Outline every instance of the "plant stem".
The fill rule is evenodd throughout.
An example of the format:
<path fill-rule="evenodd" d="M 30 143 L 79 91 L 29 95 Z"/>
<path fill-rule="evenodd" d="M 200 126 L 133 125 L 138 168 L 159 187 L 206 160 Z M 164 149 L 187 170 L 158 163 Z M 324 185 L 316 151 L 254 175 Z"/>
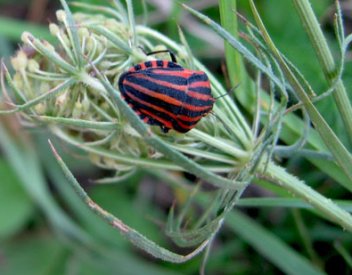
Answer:
<path fill-rule="evenodd" d="M 181 263 L 186 261 L 192 258 L 196 255 L 200 253 L 207 245 L 209 241 L 207 240 L 203 242 L 195 249 L 190 253 L 186 255 L 177 254 L 162 247 L 158 245 L 135 230 L 127 225 L 121 220 L 116 217 L 102 208 L 93 201 L 86 192 L 80 185 L 70 171 L 52 144 L 49 139 L 49 144 L 57 161 L 70 184 L 82 201 L 98 216 L 105 222 L 112 226 L 113 228 L 117 230 L 131 242 L 151 255 L 157 258 L 167 261 L 177 263 Z"/>
<path fill-rule="evenodd" d="M 272 182 L 277 184 L 285 189 L 289 191 L 294 195 L 303 199 L 317 210 L 323 214 L 326 218 L 342 226 L 343 229 L 352 232 L 352 216 L 346 211 L 337 206 L 332 200 L 328 199 L 317 192 L 300 180 L 294 176 L 286 172 L 284 168 L 278 166 L 272 162 L 270 162 L 265 170 L 265 165 L 261 165 L 260 169 L 262 173 L 261 177 L 262 177 Z"/>
<path fill-rule="evenodd" d="M 352 180 L 352 157 L 348 150 L 344 146 L 341 141 L 336 135 L 328 124 L 314 105 L 297 78 L 291 70 L 269 35 L 264 25 L 254 4 L 253 0 L 250 0 L 250 5 L 255 19 L 259 29 L 262 32 L 263 38 L 271 51 L 279 63 L 288 81 L 294 90 L 297 96 L 302 102 L 320 136 L 327 147 L 336 159 L 336 161 L 344 171 L 347 176 Z"/>
<path fill-rule="evenodd" d="M 253 89 L 252 84 L 249 78 L 244 65 L 243 59 L 241 55 L 236 49 L 231 46 L 231 44 L 224 40 L 225 53 L 226 59 L 226 66 L 229 79 L 231 87 L 239 86 L 236 89 L 236 97 L 240 100 L 242 104 L 250 99 L 254 99 L 248 91 L 252 91 Z M 232 35 L 237 38 L 238 36 L 238 27 L 237 16 L 235 16 L 237 8 L 236 4 L 237 0 L 219 0 L 219 7 L 221 22 L 221 26 L 226 30 Z M 247 136 L 252 137 L 251 133 L 247 126 L 247 123 L 240 120 L 241 125 L 246 131 Z"/>
<path fill-rule="evenodd" d="M 292 211 L 297 228 L 299 234 L 303 245 L 305 249 L 307 254 L 313 263 L 321 269 L 323 270 L 324 265 L 322 261 L 319 258 L 319 257 L 313 247 L 313 243 L 306 225 L 305 224 L 300 210 L 298 209 L 293 209 Z"/>
<path fill-rule="evenodd" d="M 333 84 L 335 80 L 337 68 L 332 54 L 330 50 L 326 40 L 321 29 L 318 21 L 308 0 L 293 0 L 296 8 L 305 28 L 308 35 L 314 48 L 319 61 L 322 67 L 325 77 L 329 83 L 329 84 Z M 333 95 L 335 101 L 342 118 L 347 133 L 350 138 L 348 138 L 351 146 L 352 140 L 352 107 L 349 100 L 345 87 L 341 79 L 337 82 L 335 91 Z"/>
<path fill-rule="evenodd" d="M 213 29 L 218 35 L 231 44 L 245 59 L 259 70 L 268 76 L 276 85 L 282 89 L 285 89 L 281 82 L 271 71 L 266 68 L 264 64 L 227 31 L 208 17 L 184 5 L 183 7 Z M 309 160 L 346 188 L 352 191 L 351 179 L 352 181 L 352 172 L 348 172 L 352 166 L 352 160 L 344 165 L 340 165 L 346 160 L 348 160 L 348 155 L 343 152 L 344 159 L 339 160 L 337 164 L 318 159 L 314 159 L 310 158 Z M 287 115 L 284 121 L 284 127 L 281 138 L 289 144 L 293 142 L 301 135 L 300 129 L 304 127 L 302 120 L 296 115 L 291 113 Z M 326 151 L 325 143 L 323 144 L 315 129 L 311 129 L 308 138 L 308 148 L 314 148 L 318 151 Z M 243 101 L 237 97 L 242 104 L 246 108 L 248 112 L 255 112 L 247 106 L 253 105 L 253 103 L 245 103 L 248 101 Z M 265 103 L 269 102 L 269 96 L 264 92 L 259 95 Z M 324 139 L 324 142 L 330 138 L 330 134 L 328 138 Z M 245 94 L 253 89 L 248 89 Z M 342 155 L 338 151 L 337 156 Z M 339 149 L 343 149 L 340 144 Z M 344 173 L 339 169 L 343 169 L 345 173 Z M 236 93 L 237 96 L 242 93 Z"/>
<path fill-rule="evenodd" d="M 241 75 L 243 75 L 243 71 L 238 72 L 238 69 L 243 67 L 242 65 L 242 61 L 241 57 L 238 53 L 228 42 L 224 41 L 226 59 L 226 63 L 230 81 L 232 86 L 236 86 L 241 80 Z M 219 0 L 219 7 L 221 20 L 221 24 L 224 28 L 235 37 L 239 36 L 238 35 L 237 28 L 237 21 L 236 16 L 233 15 L 236 10 L 236 0 Z"/>

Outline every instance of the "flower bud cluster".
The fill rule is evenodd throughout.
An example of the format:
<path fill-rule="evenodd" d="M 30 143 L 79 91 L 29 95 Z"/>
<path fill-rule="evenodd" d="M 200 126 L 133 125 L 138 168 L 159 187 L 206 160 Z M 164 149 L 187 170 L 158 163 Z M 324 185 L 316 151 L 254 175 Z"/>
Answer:
<path fill-rule="evenodd" d="M 120 161 L 120 156 L 138 159 L 162 159 L 164 156 L 146 145 L 144 139 L 134 129 L 116 106 L 99 79 L 98 74 L 102 74 L 118 91 L 117 83 L 120 75 L 134 65 L 152 58 L 169 59 L 170 55 L 161 53 L 156 56 L 148 56 L 144 53 L 169 49 L 175 52 L 181 65 L 190 64 L 197 67 L 190 69 L 206 70 L 200 63 L 190 56 L 184 47 L 170 40 L 161 34 L 145 26 L 131 26 L 127 13 L 112 18 L 99 14 L 76 13 L 71 17 L 63 9 L 56 12 L 58 22 L 49 24 L 49 30 L 54 39 L 49 41 L 41 40 L 26 31 L 22 36 L 23 46 L 11 60 L 14 71 L 10 81 L 13 88 L 14 102 L 32 123 L 50 123 L 52 128 L 72 144 L 84 144 L 80 146 L 90 152 L 92 161 L 99 166 L 124 172 L 133 170 L 136 166 L 136 162 Z M 246 142 L 250 143 L 251 139 L 245 138 L 246 130 L 240 129 L 239 138 L 233 138 L 242 122 L 232 121 L 241 118 L 239 113 L 233 116 L 232 111 L 238 112 L 237 107 L 225 97 L 219 106 L 228 106 L 223 111 L 215 105 L 214 114 L 207 116 L 196 127 L 204 133 L 193 131 L 186 135 L 182 135 L 175 132 L 166 135 L 157 127 L 152 127 L 153 131 L 176 149 L 196 158 L 200 162 L 205 161 L 216 164 L 223 159 L 228 168 L 218 171 L 233 171 L 232 164 L 243 163 L 239 159 L 248 159 L 248 154 L 241 149 L 250 148 Z M 218 96 L 226 93 L 214 77 L 210 77 L 213 95 Z M 93 151 L 84 145 L 99 146 L 99 150 Z M 239 147 L 235 150 L 227 151 L 228 146 Z M 115 152 L 113 156 L 106 153 L 111 151 Z M 238 144 L 233 140 L 241 140 Z M 227 155 L 222 159 L 221 154 Z"/>

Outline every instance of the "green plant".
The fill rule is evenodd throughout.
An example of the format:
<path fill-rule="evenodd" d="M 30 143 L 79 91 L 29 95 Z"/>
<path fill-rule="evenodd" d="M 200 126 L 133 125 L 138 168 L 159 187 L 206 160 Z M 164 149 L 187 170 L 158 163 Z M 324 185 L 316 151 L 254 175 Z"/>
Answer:
<path fill-rule="evenodd" d="M 114 177 L 99 180 L 104 183 L 115 182 L 133 175 L 138 168 L 149 169 L 156 175 L 177 184 L 190 191 L 189 199 L 181 210 L 171 209 L 165 233 L 180 247 L 197 247 L 188 255 L 177 254 L 160 246 L 97 205 L 80 186 L 51 143 L 52 149 L 67 178 L 86 205 L 124 235 L 133 243 L 154 256 L 172 262 L 184 262 L 210 246 L 216 234 L 228 217 L 233 215 L 266 240 L 270 238 L 232 209 L 241 202 L 240 197 L 251 181 L 262 179 L 272 182 L 306 202 L 299 201 L 301 207 L 309 205 L 317 213 L 348 231 L 352 231 L 352 217 L 342 206 L 325 197 L 288 172 L 273 161 L 274 157 L 298 151 L 312 159 L 321 158 L 326 166 L 333 159 L 343 179 L 336 179 L 340 184 L 351 192 L 352 155 L 335 134 L 313 103 L 333 93 L 340 108 L 342 117 L 347 129 L 351 129 L 351 107 L 341 80 L 345 53 L 351 37 L 344 37 L 341 13 L 338 9 L 336 26 L 341 53 L 341 61 L 338 68 L 329 56 L 327 47 L 307 1 L 294 1 L 315 47 L 330 85 L 326 92 L 318 97 L 300 71 L 286 58 L 281 54 L 270 38 L 252 1 L 251 6 L 257 27 L 245 20 L 247 32 L 243 34 L 248 45 L 243 44 L 237 37 L 238 28 L 235 13 L 236 1 L 219 1 L 223 27 L 188 7 L 184 7 L 211 27 L 226 41 L 226 58 L 230 79 L 233 85 L 241 84 L 238 93 L 246 89 L 254 99 L 244 107 L 254 111 L 252 126 L 248 123 L 231 96 L 223 96 L 215 103 L 214 114 L 203 119 L 197 128 L 184 135 L 175 133 L 165 135 L 158 128 L 146 126 L 121 98 L 115 87 L 120 74 L 136 63 L 152 58 L 144 55 L 140 47 L 152 51 L 168 48 L 174 51 L 184 66 L 205 71 L 209 76 L 214 97 L 223 95 L 227 92 L 220 83 L 192 54 L 181 28 L 179 34 L 182 45 L 147 27 L 135 24 L 132 1 L 127 1 L 127 10 L 118 2 L 114 2 L 114 8 L 75 4 L 87 9 L 98 9 L 102 14 L 94 15 L 82 13 L 72 14 L 63 0 L 64 11 L 57 11 L 57 18 L 61 25 L 50 24 L 51 34 L 57 38 L 58 45 L 54 46 L 27 33 L 22 36 L 24 46 L 11 61 L 15 74 L 11 74 L 2 63 L 2 89 L 8 109 L 0 112 L 6 114 L 17 113 L 25 123 L 44 125 L 60 139 L 88 153 L 91 162 L 100 167 L 116 171 Z M 186 171 L 215 186 L 217 191 L 203 193 L 201 188 L 192 188 L 188 182 L 180 178 L 173 179 L 164 171 Z M 286 132 L 294 129 L 293 119 L 305 127 L 296 142 L 288 146 L 279 146 L 278 142 Z M 192 222 L 188 222 L 194 202 L 204 206 L 203 214 Z M 301 258 L 292 256 L 304 271 L 318 272 L 316 268 L 305 263 Z M 255 70 L 255 81 L 251 80 L 245 70 L 242 59 L 248 61 Z M 260 88 L 264 75 L 269 83 L 269 96 Z M 273 261 L 284 270 L 292 272 L 294 265 L 280 265 L 279 260 L 273 257 Z M 302 110 L 302 119 L 291 113 L 298 109 Z M 272 198 L 272 203 L 278 206 L 285 204 L 278 199 Z M 294 95 L 295 103 L 289 106 L 289 93 Z M 283 244 L 277 244 L 276 250 L 287 251 Z M 82 237 L 81 241 L 90 245 L 89 237 Z M 254 237 L 241 232 L 248 240 Z M 257 245 L 264 249 L 257 237 Z M 73 227 L 72 231 L 81 236 Z M 309 126 L 312 121 L 314 129 Z"/>

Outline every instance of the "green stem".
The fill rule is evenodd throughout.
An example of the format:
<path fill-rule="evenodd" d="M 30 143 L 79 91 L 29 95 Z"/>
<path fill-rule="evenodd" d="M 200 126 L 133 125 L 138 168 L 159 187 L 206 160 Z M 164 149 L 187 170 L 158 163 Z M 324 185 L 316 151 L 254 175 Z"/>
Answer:
<path fill-rule="evenodd" d="M 337 206 L 332 200 L 328 199 L 317 192 L 311 188 L 302 181 L 290 174 L 285 171 L 282 167 L 278 166 L 271 162 L 268 165 L 266 171 L 264 165 L 261 166 L 260 169 L 263 174 L 263 178 L 275 183 L 287 190 L 298 197 L 304 199 L 307 203 L 311 205 L 320 212 L 328 219 L 340 225 L 345 230 L 352 232 L 352 216 L 346 211 Z"/>
<path fill-rule="evenodd" d="M 231 44 L 224 40 L 225 53 L 226 59 L 226 65 L 230 82 L 231 82 L 231 87 L 235 87 L 238 86 L 236 93 L 237 98 L 241 94 L 248 94 L 248 91 L 252 90 L 251 83 L 249 79 L 244 66 L 243 59 L 239 52 L 234 49 Z M 227 30 L 234 37 L 238 38 L 238 26 L 237 17 L 235 15 L 237 8 L 236 4 L 237 0 L 220 0 L 219 5 L 221 24 L 225 30 Z M 246 135 L 252 138 L 252 133 L 248 128 L 247 123 L 242 120 L 239 120 L 243 129 L 247 130 Z"/>
<path fill-rule="evenodd" d="M 244 66 L 243 59 L 239 51 L 237 51 L 228 41 L 224 40 L 225 53 L 227 69 L 231 86 L 234 87 L 239 86 L 236 90 L 238 89 L 244 93 L 253 88 L 249 79 Z M 219 0 L 219 7 L 221 23 L 221 26 L 233 36 L 233 37 L 238 38 L 238 23 L 237 16 L 235 16 L 237 9 L 237 0 Z M 236 95 L 240 93 L 237 91 Z"/>
<path fill-rule="evenodd" d="M 255 250 L 267 260 L 276 266 L 286 274 L 326 274 L 311 264 L 307 259 L 283 242 L 277 235 L 261 226 L 258 222 L 254 221 L 237 210 L 234 209 L 228 213 L 227 213 L 224 225 L 241 239 L 246 242 Z M 147 172 L 161 180 L 168 179 L 165 183 L 170 186 L 184 189 L 191 193 L 193 190 L 189 182 L 178 175 L 168 173 L 164 170 L 148 170 Z M 199 192 L 195 197 L 195 201 L 201 205 L 204 209 L 208 208 L 213 200 L 206 194 Z M 242 199 L 236 203 L 238 206 Z M 282 259 L 290 259 L 286 261 Z"/>
<path fill-rule="evenodd" d="M 350 268 L 352 268 L 352 258 L 350 254 L 350 251 L 343 246 L 342 245 L 339 241 L 335 241 L 334 243 L 334 247 L 336 250 L 343 258 Z"/>
<path fill-rule="evenodd" d="M 318 60 L 322 67 L 325 77 L 329 83 L 329 84 L 333 84 L 335 80 L 337 68 L 332 54 L 330 50 L 326 40 L 321 29 L 318 21 L 308 0 L 293 0 L 295 6 L 307 32 L 313 46 L 315 50 Z M 347 133 L 350 138 L 348 139 L 351 144 L 352 142 L 352 107 L 344 85 L 341 79 L 336 84 L 335 94 L 334 92 L 333 95 L 335 101 L 342 118 Z"/>
<path fill-rule="evenodd" d="M 60 2 L 64 9 L 66 14 L 66 19 L 64 22 L 65 26 L 67 30 L 68 36 L 71 42 L 72 46 L 72 50 L 74 54 L 75 60 L 75 65 L 79 68 L 80 68 L 84 65 L 83 54 L 80 45 L 80 40 L 78 34 L 78 27 L 73 18 L 73 16 L 65 0 L 61 0 Z"/>
<path fill-rule="evenodd" d="M 194 15 L 208 25 L 221 37 L 232 45 L 236 50 L 240 52 L 243 57 L 260 71 L 267 75 L 280 89 L 284 90 L 285 88 L 279 79 L 251 52 L 227 31 L 209 18 L 194 10 L 186 6 L 183 7 Z M 351 177 L 349 173 L 343 173 L 340 163 L 336 163 L 326 162 L 325 160 L 309 158 L 309 160 L 322 170 L 328 174 L 347 189 L 352 190 Z M 304 126 L 302 120 L 296 115 L 291 113 L 285 116 L 287 117 L 284 121 L 284 127 L 281 136 L 286 143 L 290 144 L 299 138 L 301 134 L 301 130 Z M 317 134 L 316 129 L 311 129 L 308 136 L 308 148 L 314 149 L 325 152 L 326 148 L 321 139 Z M 248 112 L 254 113 L 255 109 L 247 106 L 253 106 L 254 103 L 248 103 L 239 99 Z M 263 100 L 264 104 L 269 104 L 269 97 L 266 92 L 261 92 L 259 97 Z M 254 89 L 250 88 L 245 92 L 248 93 Z M 348 166 L 349 165 L 344 165 L 344 171 Z"/>
<path fill-rule="evenodd" d="M 304 89 L 301 85 L 297 78 L 291 70 L 281 54 L 271 39 L 266 29 L 252 0 L 250 0 L 250 3 L 254 17 L 266 43 L 273 54 L 277 59 L 288 81 L 303 104 L 320 136 L 329 150 L 333 155 L 337 162 L 344 171 L 347 176 L 352 180 L 352 156 L 344 146 L 340 140 L 333 131 L 319 112 L 312 102 Z"/>
<path fill-rule="evenodd" d="M 51 62 L 55 64 L 65 71 L 70 75 L 76 75 L 77 71 L 75 67 L 70 64 L 56 52 L 52 46 L 45 45 L 42 41 L 34 37 L 30 34 L 30 33 L 26 32 L 22 35 L 22 40 L 26 40 L 24 41 L 29 44 Z"/>
<path fill-rule="evenodd" d="M 143 158 L 139 156 L 133 156 L 120 153 L 102 148 L 98 146 L 92 146 L 88 144 L 82 144 L 82 141 L 74 138 L 70 136 L 58 127 L 53 126 L 50 130 L 58 137 L 65 142 L 83 150 L 84 151 L 90 154 L 105 158 L 111 159 L 126 165 L 130 165 L 151 170 L 161 169 L 161 170 L 184 171 L 190 171 L 183 166 L 177 165 L 169 161 L 146 158 Z M 223 164 L 221 165 L 217 164 L 215 165 L 202 165 L 204 169 L 211 173 L 228 173 L 233 171 L 233 164 Z"/>
<path fill-rule="evenodd" d="M 186 261 L 192 258 L 196 255 L 200 253 L 207 245 L 209 241 L 207 240 L 202 243 L 195 249 L 190 253 L 186 255 L 177 254 L 162 247 L 158 245 L 135 230 L 127 225 L 121 220 L 116 217 L 102 208 L 94 202 L 80 185 L 74 177 L 64 162 L 61 158 L 52 144 L 49 139 L 50 146 L 58 163 L 62 169 L 65 175 L 72 187 L 83 202 L 97 215 L 105 222 L 109 224 L 123 235 L 131 242 L 151 255 L 157 258 L 167 261 L 177 263 L 181 263 Z"/>
<path fill-rule="evenodd" d="M 244 70 L 238 71 L 239 68 L 243 68 L 241 56 L 239 54 L 229 43 L 225 41 L 224 43 L 225 49 L 226 63 L 230 81 L 232 86 L 236 86 L 240 81 Z M 235 37 L 238 37 L 237 25 L 237 21 L 236 16 L 233 15 L 236 10 L 236 0 L 220 0 L 219 3 L 220 16 L 221 20 L 221 25 L 230 33 Z"/>
<path fill-rule="evenodd" d="M 99 121 L 94 121 L 79 119 L 67 118 L 63 117 L 45 116 L 33 116 L 34 118 L 40 120 L 38 121 L 44 122 L 50 124 L 62 125 L 70 127 L 75 127 L 80 129 L 99 130 L 106 131 L 110 131 L 119 130 L 119 125 L 117 122 Z"/>
<path fill-rule="evenodd" d="M 321 269 L 323 270 L 323 263 L 319 258 L 319 257 L 314 249 L 312 240 L 306 225 L 304 222 L 301 212 L 299 209 L 293 209 L 292 211 L 297 228 L 299 234 L 302 241 L 302 243 L 308 255 L 313 263 Z"/>
<path fill-rule="evenodd" d="M 242 159 L 246 160 L 250 157 L 251 153 L 237 148 L 237 145 L 226 140 L 218 138 L 219 137 L 214 137 L 199 130 L 195 129 L 193 129 L 189 134 L 189 136 L 191 136 L 202 142 L 220 150 L 225 154 L 227 154 L 234 158 L 238 159 Z"/>

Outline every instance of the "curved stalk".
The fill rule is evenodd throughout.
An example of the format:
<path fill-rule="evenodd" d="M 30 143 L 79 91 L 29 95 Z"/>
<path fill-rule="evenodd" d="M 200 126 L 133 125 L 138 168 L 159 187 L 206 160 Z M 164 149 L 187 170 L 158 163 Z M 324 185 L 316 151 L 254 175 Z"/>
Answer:
<path fill-rule="evenodd" d="M 164 260 L 176 263 L 181 263 L 186 261 L 192 258 L 201 252 L 208 246 L 209 240 L 206 240 L 202 243 L 190 253 L 186 255 L 177 254 L 158 245 L 135 230 L 127 225 L 121 220 L 116 217 L 102 208 L 93 201 L 84 190 L 77 181 L 72 174 L 64 162 L 61 158 L 52 144 L 49 139 L 50 146 L 58 163 L 62 169 L 66 177 L 73 188 L 82 201 L 97 215 L 103 219 L 107 223 L 117 230 L 129 240 L 138 247 L 146 251 L 155 257 Z"/>
<path fill-rule="evenodd" d="M 332 54 L 316 17 L 308 0 L 292 0 L 300 17 L 313 46 L 318 59 L 322 67 L 325 77 L 331 86 L 335 81 L 337 68 Z M 347 133 L 349 137 L 350 146 L 352 142 L 352 107 L 344 85 L 341 79 L 336 82 L 335 93 L 332 94 L 338 108 L 337 109 L 340 113 Z"/>
<path fill-rule="evenodd" d="M 352 180 L 352 157 L 341 141 L 336 135 L 317 109 L 296 77 L 271 39 L 266 29 L 252 0 L 250 0 L 250 4 L 254 17 L 259 28 L 262 33 L 263 37 L 269 48 L 277 59 L 288 81 L 294 90 L 298 98 L 301 100 L 315 127 L 327 147 L 333 155 L 338 163 L 344 171 L 347 176 Z"/>
<path fill-rule="evenodd" d="M 270 161 L 266 170 L 263 164 L 260 168 L 262 174 L 260 176 L 282 187 L 298 197 L 304 199 L 307 203 L 311 205 L 322 214 L 326 218 L 338 224 L 345 230 L 352 232 L 352 215 L 346 211 L 336 205 L 332 200 L 327 198 L 323 196 L 307 185 L 301 180 L 290 174 L 283 168 L 277 165 Z"/>

